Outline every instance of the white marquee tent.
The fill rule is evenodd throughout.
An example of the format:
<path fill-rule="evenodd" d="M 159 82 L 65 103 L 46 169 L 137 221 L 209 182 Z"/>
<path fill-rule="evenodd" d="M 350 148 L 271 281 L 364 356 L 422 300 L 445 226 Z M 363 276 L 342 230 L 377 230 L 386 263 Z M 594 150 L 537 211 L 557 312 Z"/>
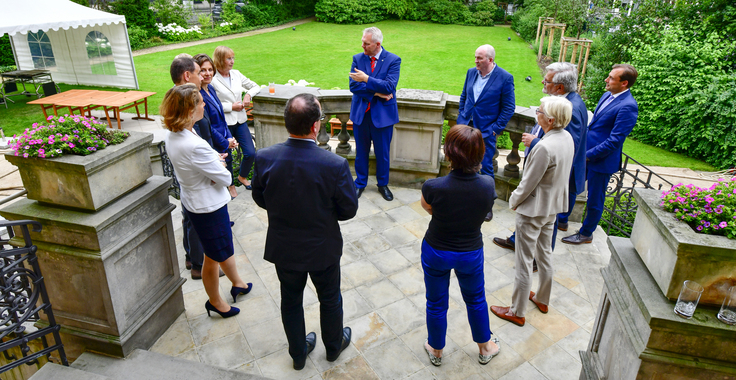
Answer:
<path fill-rule="evenodd" d="M 107 13 L 77 4 L 67 0 L 0 0 L 0 35 L 9 34 L 16 63 L 19 70 L 45 69 L 50 71 L 54 81 L 63 83 L 131 88 L 138 89 L 138 84 L 124 16 Z"/>

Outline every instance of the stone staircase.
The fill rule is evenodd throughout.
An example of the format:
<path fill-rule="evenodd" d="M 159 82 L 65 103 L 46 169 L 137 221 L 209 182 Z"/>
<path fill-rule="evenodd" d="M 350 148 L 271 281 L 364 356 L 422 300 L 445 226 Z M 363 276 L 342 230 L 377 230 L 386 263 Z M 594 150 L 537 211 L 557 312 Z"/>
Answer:
<path fill-rule="evenodd" d="M 49 363 L 43 366 L 31 379 L 38 380 L 125 380 L 131 379 L 142 380 L 160 380 L 165 379 L 188 380 L 259 380 L 267 378 L 232 370 L 228 370 L 205 364 L 172 357 L 139 349 L 130 354 L 126 359 L 114 358 L 86 352 L 79 357 L 70 367 Z"/>

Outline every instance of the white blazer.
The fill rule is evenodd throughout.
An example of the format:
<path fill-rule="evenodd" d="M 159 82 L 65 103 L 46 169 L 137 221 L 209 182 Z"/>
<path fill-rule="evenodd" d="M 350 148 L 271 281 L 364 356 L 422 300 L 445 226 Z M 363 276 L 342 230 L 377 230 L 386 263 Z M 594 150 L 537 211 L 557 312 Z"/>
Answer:
<path fill-rule="evenodd" d="M 229 202 L 231 198 L 227 188 L 231 184 L 232 178 L 231 173 L 221 164 L 219 154 L 214 150 L 201 138 L 191 131 L 185 129 L 181 131 L 169 133 L 165 140 L 166 150 L 173 165 L 176 177 L 179 182 L 181 190 L 181 204 L 190 212 L 200 214 L 212 212 L 217 210 Z"/>
<path fill-rule="evenodd" d="M 244 109 L 238 112 L 232 110 L 232 104 L 242 100 L 246 91 L 252 97 L 259 93 L 261 87 L 253 81 L 249 79 L 237 70 L 232 69 L 230 72 L 231 87 L 228 83 L 228 80 L 222 76 L 218 71 L 211 82 L 222 104 L 225 116 L 226 123 L 230 126 L 240 123 L 245 123 L 247 120 L 247 111 Z"/>

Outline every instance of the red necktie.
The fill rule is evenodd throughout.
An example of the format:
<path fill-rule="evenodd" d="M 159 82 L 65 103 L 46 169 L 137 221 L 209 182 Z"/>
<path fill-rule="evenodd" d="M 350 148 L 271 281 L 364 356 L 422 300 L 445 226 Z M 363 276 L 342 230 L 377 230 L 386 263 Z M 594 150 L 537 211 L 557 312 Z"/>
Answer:
<path fill-rule="evenodd" d="M 376 65 L 376 62 L 377 58 L 375 57 L 370 57 L 371 61 L 371 73 L 373 73 Z M 370 109 L 370 101 L 368 105 L 368 106 L 365 112 L 367 113 Z"/>

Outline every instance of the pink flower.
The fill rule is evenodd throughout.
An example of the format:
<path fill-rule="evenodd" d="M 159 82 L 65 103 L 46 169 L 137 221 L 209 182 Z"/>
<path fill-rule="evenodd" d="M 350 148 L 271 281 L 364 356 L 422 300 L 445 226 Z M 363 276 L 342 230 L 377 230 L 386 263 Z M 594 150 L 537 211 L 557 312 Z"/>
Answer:
<path fill-rule="evenodd" d="M 53 116 L 48 116 L 46 120 L 49 121 L 51 121 L 53 118 Z"/>
<path fill-rule="evenodd" d="M 727 223 L 724 221 L 722 221 L 719 225 L 720 228 L 725 228 L 727 227 Z"/>
<path fill-rule="evenodd" d="M 69 148 L 73 148 L 76 146 L 72 143 L 69 143 L 68 146 Z"/>

